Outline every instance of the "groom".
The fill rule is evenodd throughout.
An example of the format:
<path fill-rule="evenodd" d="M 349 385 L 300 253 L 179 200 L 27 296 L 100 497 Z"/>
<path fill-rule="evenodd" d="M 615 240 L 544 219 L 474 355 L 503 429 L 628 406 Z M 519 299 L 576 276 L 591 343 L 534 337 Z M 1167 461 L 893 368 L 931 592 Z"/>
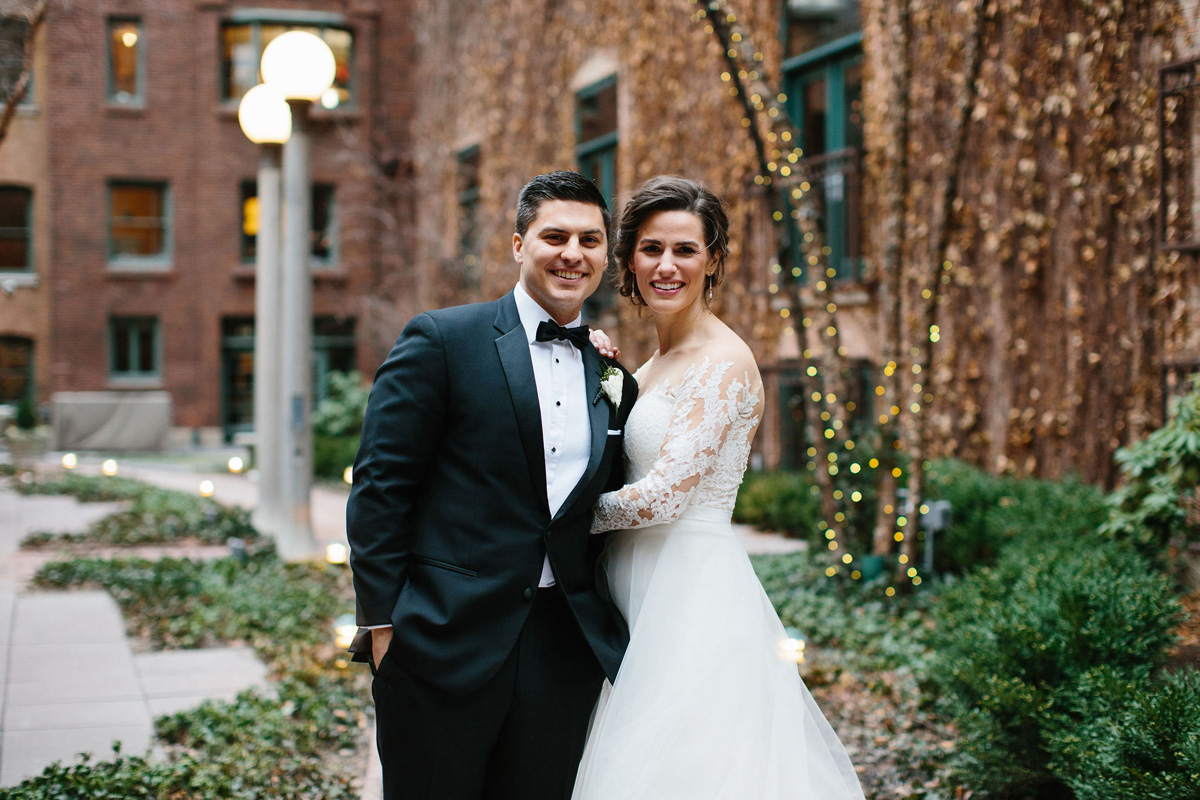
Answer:
<path fill-rule="evenodd" d="M 595 564 L 601 538 L 587 535 L 598 494 L 622 485 L 622 432 L 638 388 L 630 375 L 599 356 L 578 324 L 582 306 L 601 281 L 608 261 L 609 210 L 596 186 L 576 172 L 556 172 L 534 178 L 520 191 L 512 249 L 521 274 L 516 288 L 499 300 L 424 313 L 411 320 L 376 376 L 367 409 L 348 507 L 348 529 L 360 627 L 352 651 L 372 665 L 378 737 L 386 800 L 564 800 L 570 795 L 590 715 L 604 678 L 615 678 L 629 635 L 618 610 L 595 591 Z M 620 380 L 601 380 L 615 368 Z"/>

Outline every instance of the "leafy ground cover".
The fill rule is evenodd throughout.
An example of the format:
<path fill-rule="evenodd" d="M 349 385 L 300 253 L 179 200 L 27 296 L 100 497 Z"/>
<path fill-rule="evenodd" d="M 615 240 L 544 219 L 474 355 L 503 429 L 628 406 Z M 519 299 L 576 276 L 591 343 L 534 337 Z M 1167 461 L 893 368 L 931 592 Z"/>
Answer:
<path fill-rule="evenodd" d="M 268 547 L 244 560 L 229 558 L 212 561 L 80 558 L 44 565 L 34 580 L 39 588 L 102 588 L 113 594 L 121 607 L 131 634 L 156 649 L 249 643 L 268 666 L 272 680 L 272 692 L 245 691 L 232 702 L 215 702 L 155 720 L 156 734 L 167 755 L 159 762 L 117 752 L 107 761 L 82 760 L 72 765 L 58 765 L 8 791 L 11 800 L 78 800 L 107 797 L 134 800 L 202 798 L 313 800 L 347 800 L 359 796 L 353 780 L 360 776 L 362 731 L 367 725 L 367 677 L 364 670 L 349 667 L 342 652 L 333 645 L 333 620 L 354 606 L 348 570 L 321 564 L 284 564 Z"/>
<path fill-rule="evenodd" d="M 250 543 L 260 538 L 250 521 L 250 513 L 241 508 L 224 506 L 211 499 L 180 491 L 157 488 L 129 478 L 84 475 L 67 472 L 55 478 L 18 482 L 14 487 L 22 494 L 62 494 L 74 496 L 82 502 L 127 501 L 128 507 L 94 522 L 83 532 L 64 533 L 48 531 L 35 532 L 24 539 L 20 545 L 27 549 L 78 545 L 140 545 L 174 543 L 224 544 L 233 537 Z"/>

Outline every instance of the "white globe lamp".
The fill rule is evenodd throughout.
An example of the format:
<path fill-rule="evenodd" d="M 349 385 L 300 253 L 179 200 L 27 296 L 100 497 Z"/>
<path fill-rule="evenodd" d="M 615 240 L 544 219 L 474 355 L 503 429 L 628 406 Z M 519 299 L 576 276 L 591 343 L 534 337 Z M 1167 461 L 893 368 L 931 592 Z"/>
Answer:
<path fill-rule="evenodd" d="M 335 59 L 329 46 L 318 36 L 304 31 L 288 31 L 271 40 L 264 51 L 261 62 L 261 70 L 264 82 L 275 87 L 289 100 L 299 100 L 318 101 L 324 92 L 332 86 L 336 71 Z"/>
<path fill-rule="evenodd" d="M 291 135 L 292 121 L 291 110 L 283 94 L 277 87 L 266 84 L 259 84 L 246 92 L 239 105 L 238 114 L 239 123 L 244 134 L 255 144 L 284 144 Z"/>

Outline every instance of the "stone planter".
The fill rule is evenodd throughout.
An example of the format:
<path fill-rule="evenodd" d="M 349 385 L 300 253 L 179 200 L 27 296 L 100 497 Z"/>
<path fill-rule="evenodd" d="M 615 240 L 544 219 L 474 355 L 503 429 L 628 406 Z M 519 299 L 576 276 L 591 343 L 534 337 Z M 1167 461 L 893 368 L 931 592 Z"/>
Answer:
<path fill-rule="evenodd" d="M 13 464 L 16 468 L 26 468 L 34 466 L 45 455 L 51 451 L 51 435 L 48 428 L 39 428 L 29 431 L 14 429 L 10 429 L 3 436 Z"/>

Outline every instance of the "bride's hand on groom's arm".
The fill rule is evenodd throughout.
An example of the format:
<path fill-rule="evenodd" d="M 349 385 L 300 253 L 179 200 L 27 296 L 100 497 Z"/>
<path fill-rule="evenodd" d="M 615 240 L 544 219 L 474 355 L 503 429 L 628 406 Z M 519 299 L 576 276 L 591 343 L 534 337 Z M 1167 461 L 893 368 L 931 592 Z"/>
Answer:
<path fill-rule="evenodd" d="M 595 329 L 590 331 L 590 339 L 594 347 L 605 357 L 616 359 L 620 359 L 620 349 L 602 329 Z"/>

